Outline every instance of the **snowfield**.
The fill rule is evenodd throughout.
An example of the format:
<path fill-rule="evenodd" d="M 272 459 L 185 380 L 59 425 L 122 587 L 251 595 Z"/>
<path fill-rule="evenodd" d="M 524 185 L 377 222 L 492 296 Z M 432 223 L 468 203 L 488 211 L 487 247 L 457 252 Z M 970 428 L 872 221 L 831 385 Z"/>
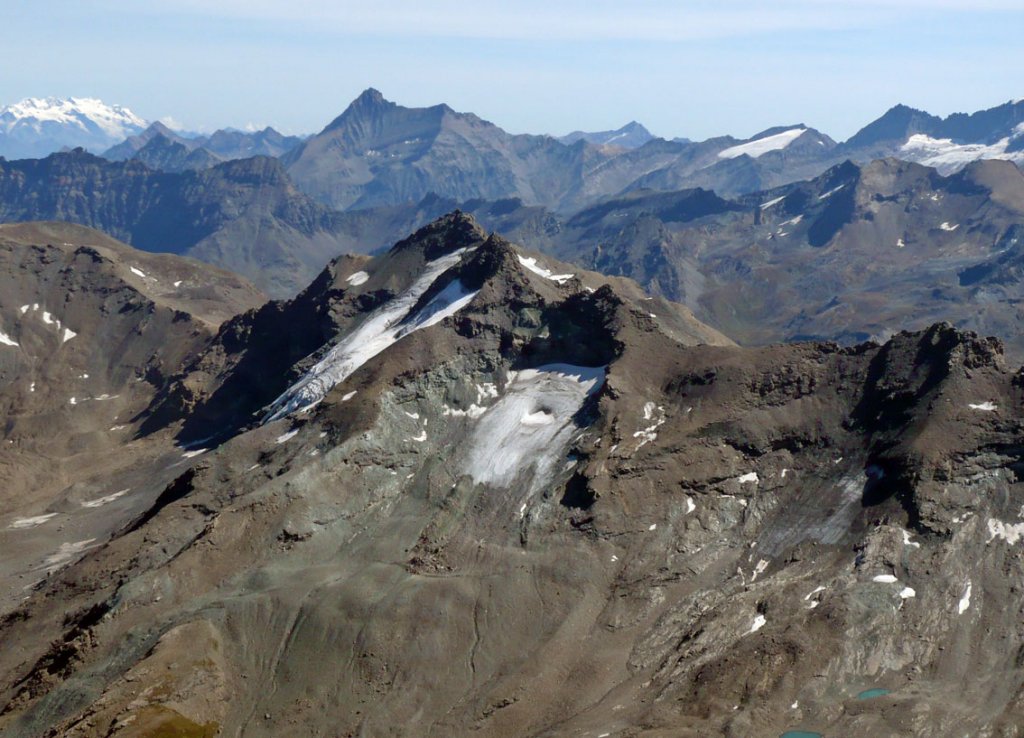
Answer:
<path fill-rule="evenodd" d="M 795 128 L 786 131 L 725 149 L 718 153 L 718 157 L 724 159 L 732 159 L 743 155 L 747 155 L 753 158 L 757 158 L 769 152 L 783 149 L 787 147 L 809 129 L 803 128 Z"/>
<path fill-rule="evenodd" d="M 437 323 L 461 310 L 475 297 L 477 291 L 470 291 L 458 280 L 452 281 L 426 305 L 415 314 L 410 314 L 418 301 L 443 274 L 458 262 L 465 250 L 460 249 L 428 263 L 423 273 L 410 288 L 367 316 L 364 321 L 337 344 L 299 380 L 273 402 L 263 422 L 268 422 L 282 418 L 293 412 L 311 408 L 321 401 L 332 388 L 346 379 L 367 362 L 407 335 Z"/>
<path fill-rule="evenodd" d="M 565 450 L 578 430 L 574 417 L 589 396 L 604 384 L 605 367 L 592 368 L 560 364 L 554 364 L 514 372 L 501 398 L 480 415 L 466 451 L 465 472 L 477 483 L 508 489 L 523 474 L 528 475 L 527 496 L 538 489 L 552 477 L 564 457 Z"/>

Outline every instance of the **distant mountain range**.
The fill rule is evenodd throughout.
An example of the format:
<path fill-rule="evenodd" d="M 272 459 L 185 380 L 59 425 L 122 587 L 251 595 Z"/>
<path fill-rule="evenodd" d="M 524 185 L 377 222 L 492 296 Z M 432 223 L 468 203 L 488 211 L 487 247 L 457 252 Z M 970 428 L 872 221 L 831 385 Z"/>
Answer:
<path fill-rule="evenodd" d="M 279 157 L 299 145 L 303 139 L 296 136 L 286 136 L 269 127 L 251 132 L 228 129 L 219 130 L 208 136 L 199 135 L 188 137 L 175 132 L 157 121 L 138 134 L 103 152 L 103 157 L 117 161 L 133 159 L 143 162 L 154 169 L 175 172 L 204 169 L 224 161 L 260 156 Z"/>
<path fill-rule="evenodd" d="M 93 150 L 103 150 L 128 137 L 140 133 L 147 123 L 128 109 L 120 106 L 111 106 L 92 98 L 52 98 L 29 98 L 15 104 L 0 108 L 0 155 L 9 159 L 42 157 L 66 147 L 81 147 Z"/>
<path fill-rule="evenodd" d="M 446 105 L 410 109 L 389 101 L 377 90 L 367 89 L 319 133 L 307 139 L 283 135 L 272 128 L 251 132 L 226 129 L 202 136 L 177 132 L 158 122 L 148 125 L 125 108 L 107 106 L 96 99 L 28 100 L 0 111 L 0 154 L 9 158 L 44 155 L 60 148 L 83 147 L 114 160 L 138 159 L 153 169 L 172 172 L 205 169 L 223 161 L 258 156 L 280 157 L 297 186 L 322 204 L 336 210 L 354 210 L 418 202 L 431 193 L 456 200 L 513 198 L 567 215 L 613 196 L 646 189 L 671 191 L 701 186 L 731 198 L 811 178 L 848 159 L 860 164 L 888 156 L 932 166 L 947 175 L 978 159 L 1002 159 L 1024 163 L 1024 101 L 1017 100 L 980 112 L 939 117 L 900 104 L 842 143 L 804 124 L 773 127 L 744 140 L 725 135 L 697 142 L 681 138 L 669 141 L 656 137 L 635 120 L 615 131 L 592 132 L 576 131 L 562 137 L 512 134 L 470 113 L 458 113 Z"/>
<path fill-rule="evenodd" d="M 597 145 L 614 146 L 631 149 L 639 147 L 656 138 L 643 125 L 635 121 L 632 121 L 623 127 L 613 131 L 592 132 L 576 131 L 559 138 L 560 142 L 570 145 L 580 140 Z"/>

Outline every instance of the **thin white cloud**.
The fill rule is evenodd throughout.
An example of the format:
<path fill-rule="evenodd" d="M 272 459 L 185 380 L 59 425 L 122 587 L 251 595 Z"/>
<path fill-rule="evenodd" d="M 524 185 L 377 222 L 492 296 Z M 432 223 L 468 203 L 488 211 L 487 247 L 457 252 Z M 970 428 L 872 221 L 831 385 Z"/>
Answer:
<path fill-rule="evenodd" d="M 526 40 L 616 40 L 679 41 L 762 35 L 792 31 L 869 29 L 918 15 L 967 10 L 974 12 L 1021 10 L 1020 0 L 803 0 L 704 2 L 665 0 L 625 3 L 602 0 L 561 0 L 557 2 L 528 0 L 512 3 L 482 0 L 470 4 L 461 0 L 395 0 L 385 3 L 315 0 L 175 0 L 146 4 L 143 11 L 122 1 L 116 3 L 130 12 L 176 12 L 205 17 L 317 25 L 322 30 L 351 35 L 521 39 Z"/>

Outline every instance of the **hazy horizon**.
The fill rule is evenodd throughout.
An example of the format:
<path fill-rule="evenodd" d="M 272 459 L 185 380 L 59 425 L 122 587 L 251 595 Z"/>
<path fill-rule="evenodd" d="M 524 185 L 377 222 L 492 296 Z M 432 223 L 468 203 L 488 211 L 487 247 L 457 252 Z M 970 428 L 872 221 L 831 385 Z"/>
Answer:
<path fill-rule="evenodd" d="M 162 0 L 140 8 L 126 0 L 98 0 L 85 8 L 69 0 L 54 0 L 46 9 L 20 0 L 7 14 L 8 56 L 32 61 L 0 69 L 0 106 L 29 97 L 95 97 L 130 108 L 146 120 L 169 119 L 186 131 L 272 126 L 286 133 L 316 133 L 365 88 L 373 87 L 398 104 L 416 108 L 445 102 L 458 111 L 474 113 L 514 133 L 565 134 L 573 130 L 611 130 L 635 119 L 659 136 L 699 139 L 728 134 L 744 138 L 772 126 L 804 123 L 841 141 L 898 102 L 939 115 L 985 109 L 1024 96 L 1017 71 L 1024 59 L 1018 28 L 1024 27 L 1024 7 L 1007 0 L 900 0 L 788 0 L 766 10 L 750 0 L 730 4 L 641 2 L 622 20 L 622 6 L 603 1 L 522 2 L 513 10 L 490 1 L 465 8 L 449 0 L 425 6 L 403 0 L 373 11 L 349 2 L 257 0 Z M 51 46 L 61 53 L 38 54 Z"/>

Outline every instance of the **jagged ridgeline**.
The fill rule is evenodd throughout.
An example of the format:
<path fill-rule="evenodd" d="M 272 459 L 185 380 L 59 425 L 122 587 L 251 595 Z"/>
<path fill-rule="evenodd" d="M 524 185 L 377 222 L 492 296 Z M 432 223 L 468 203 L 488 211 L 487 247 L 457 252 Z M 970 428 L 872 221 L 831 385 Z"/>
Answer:
<path fill-rule="evenodd" d="M 158 380 L 110 448 L 132 464 L 96 461 L 91 477 L 67 471 L 65 486 L 25 495 L 1 514 L 0 547 L 20 554 L 0 564 L 4 596 L 0 635 L 0 729 L 12 736 L 296 735 L 663 736 L 1010 735 L 1021 721 L 1019 543 L 1022 375 L 1007 366 L 1000 343 L 944 325 L 848 348 L 822 342 L 743 349 L 675 303 L 648 296 L 632 281 L 587 272 L 516 246 L 457 211 L 430 224 L 379 256 L 337 258 L 295 299 L 265 303 L 222 322 Z M 7 322 L 0 359 L 33 364 L 50 346 L 29 345 Z M 12 465 L 34 437 L 25 430 L 2 451 Z"/>

